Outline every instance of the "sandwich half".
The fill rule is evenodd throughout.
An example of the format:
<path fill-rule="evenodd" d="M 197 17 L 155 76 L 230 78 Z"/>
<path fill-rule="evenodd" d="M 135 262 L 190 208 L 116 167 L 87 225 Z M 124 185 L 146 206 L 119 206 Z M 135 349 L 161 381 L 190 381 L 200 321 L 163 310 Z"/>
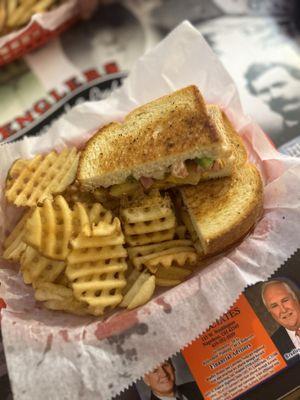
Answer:
<path fill-rule="evenodd" d="M 188 86 L 169 95 L 159 98 L 136 109 L 127 115 L 123 123 L 114 122 L 101 128 L 87 143 L 80 157 L 77 179 L 83 189 L 92 191 L 99 188 L 105 188 L 111 195 L 116 197 L 134 192 L 140 186 L 146 189 L 153 188 L 166 189 L 173 186 L 187 184 L 196 185 L 200 180 L 230 175 L 233 171 L 235 162 L 234 149 L 223 122 L 222 112 L 215 106 L 207 108 L 201 94 L 196 86 Z"/>
<path fill-rule="evenodd" d="M 203 182 L 196 186 L 187 186 L 179 189 L 182 196 L 184 206 L 190 218 L 192 226 L 201 244 L 201 251 L 205 256 L 217 254 L 228 248 L 246 235 L 255 224 L 262 213 L 263 201 L 263 187 L 260 175 L 256 167 L 250 163 L 246 163 L 235 170 L 233 174 L 229 177 Z"/>

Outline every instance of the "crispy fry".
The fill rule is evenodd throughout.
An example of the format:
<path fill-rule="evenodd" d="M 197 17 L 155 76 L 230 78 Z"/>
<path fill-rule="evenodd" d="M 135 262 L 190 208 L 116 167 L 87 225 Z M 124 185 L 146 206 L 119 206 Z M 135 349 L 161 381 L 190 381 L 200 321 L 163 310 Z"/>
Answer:
<path fill-rule="evenodd" d="M 52 283 L 46 282 L 39 282 L 36 286 L 35 296 L 36 300 L 40 301 L 55 300 L 60 300 L 69 299 L 73 298 L 73 294 L 72 289 L 64 287 L 64 286 Z"/>
<path fill-rule="evenodd" d="M 144 234 L 134 235 L 125 235 L 126 241 L 130 246 L 136 246 L 148 244 L 153 243 L 157 243 L 173 239 L 173 238 L 175 234 L 175 228 L 171 228 L 173 229 L 169 229 L 157 232 L 152 232 Z"/>
<path fill-rule="evenodd" d="M 87 236 L 89 237 L 92 235 L 91 224 L 86 204 L 85 204 L 78 202 L 79 203 L 75 203 L 73 214 L 73 232 L 72 237 L 76 238 L 81 235 Z"/>
<path fill-rule="evenodd" d="M 121 209 L 120 214 L 123 221 L 127 224 L 133 224 L 156 220 L 169 217 L 173 215 L 170 198 L 168 196 L 162 197 L 158 191 L 152 191 L 147 195 L 143 194 L 133 198 L 131 201 L 125 198 L 121 200 Z"/>
<path fill-rule="evenodd" d="M 131 260 L 137 257 L 142 256 L 143 256 L 155 253 L 168 249 L 172 249 L 180 247 L 187 247 L 189 248 L 193 246 L 193 245 L 192 241 L 188 240 L 172 240 L 168 241 L 164 241 L 164 242 L 147 245 L 128 248 L 128 253 Z"/>
<path fill-rule="evenodd" d="M 108 246 L 120 245 L 125 243 L 125 239 L 121 231 L 120 229 L 120 231 L 108 236 L 98 236 L 86 237 L 88 236 L 81 235 L 76 238 L 71 240 L 71 244 L 74 250 L 75 249 L 92 248 L 96 248 Z"/>
<path fill-rule="evenodd" d="M 92 234 L 96 236 L 105 236 L 113 234 L 118 231 L 120 231 L 120 220 L 116 217 L 114 217 L 112 213 L 104 208 L 100 203 L 95 203 L 91 208 L 89 214 L 90 219 L 92 226 Z"/>
<path fill-rule="evenodd" d="M 108 246 L 96 248 L 92 248 L 76 249 L 72 250 L 68 257 L 68 263 L 73 264 L 89 262 L 114 258 L 123 258 L 127 256 L 127 252 L 125 248 L 121 245 L 111 245 L 113 246 Z"/>
<path fill-rule="evenodd" d="M 163 197 L 157 189 L 147 194 L 139 194 L 135 197 L 131 199 L 121 199 L 121 205 L 120 214 L 127 244 L 133 246 L 160 242 L 172 239 L 175 233 L 176 221 L 170 198 L 166 195 Z"/>
<path fill-rule="evenodd" d="M 110 260 L 109 264 L 102 261 L 91 263 L 85 263 L 73 265 L 69 265 L 67 268 L 66 273 L 72 284 L 73 291 L 75 298 L 89 305 L 88 309 L 90 314 L 97 315 L 101 315 L 106 311 L 118 305 L 122 299 L 122 288 L 127 284 L 124 276 L 124 272 L 127 268 L 127 264 L 124 260 L 120 261 L 118 260 Z"/>
<path fill-rule="evenodd" d="M 156 232 L 170 229 L 175 228 L 176 222 L 175 217 L 176 216 L 172 215 L 171 216 L 163 218 L 156 220 L 137 223 L 124 224 L 124 231 L 126 235 L 138 235 L 148 233 Z"/>
<path fill-rule="evenodd" d="M 191 241 L 189 240 L 173 240 L 144 246 L 139 246 L 127 249 L 131 261 L 135 268 L 140 269 L 146 266 L 152 273 L 156 273 L 157 269 L 161 266 L 168 268 L 175 265 L 179 266 L 194 265 L 197 261 L 198 257 Z"/>
<path fill-rule="evenodd" d="M 38 283 L 36 288 L 35 295 L 36 300 L 44 302 L 45 307 L 52 310 L 56 310 L 68 312 L 79 315 L 87 315 L 87 308 L 85 304 L 80 302 L 73 297 L 73 293 L 72 289 L 67 288 L 61 285 L 52 283 L 44 282 Z"/>
<path fill-rule="evenodd" d="M 69 243 L 72 233 L 72 212 L 64 198 L 59 195 L 52 201 L 46 199 L 42 206 L 37 206 L 32 215 L 28 220 L 26 224 L 26 234 L 24 238 L 26 243 L 36 248 L 40 253 L 46 257 L 59 260 L 65 260 L 70 250 L 69 247 Z"/>
<path fill-rule="evenodd" d="M 144 304 L 149 301 L 153 294 L 155 289 L 155 277 L 147 272 L 142 272 L 134 282 L 127 292 L 120 306 L 128 309 L 132 309 Z M 134 275 L 137 273 L 133 271 Z M 133 281 L 129 279 L 130 282 Z"/>
<path fill-rule="evenodd" d="M 45 156 L 38 155 L 31 160 L 17 160 L 9 171 L 6 183 L 5 194 L 8 201 L 18 206 L 27 206 L 32 207 L 46 199 L 52 199 L 52 195 L 64 191 L 68 185 L 72 183 L 75 178 L 79 158 L 79 154 L 75 148 L 64 150 L 59 154 L 53 151 Z"/>
<path fill-rule="evenodd" d="M 32 210 L 27 210 L 23 215 L 9 236 L 5 239 L 4 244 L 4 250 L 3 257 L 6 259 L 16 261 L 20 260 L 21 255 L 25 250 L 27 245 L 23 240 L 25 232 L 25 226 L 29 217 L 32 213 Z"/>
<path fill-rule="evenodd" d="M 174 251 L 174 249 L 172 253 L 172 249 L 166 250 L 162 252 L 155 257 L 151 257 L 150 259 L 144 261 L 144 265 L 152 272 L 155 273 L 160 265 L 166 268 L 170 268 L 174 265 L 180 266 L 191 265 L 195 265 L 198 259 L 198 256 L 194 249 L 190 250 L 185 249 L 181 248 L 183 249 L 178 249 L 178 252 Z"/>
<path fill-rule="evenodd" d="M 177 280 L 181 281 L 183 280 L 193 272 L 192 269 L 188 268 L 184 268 L 173 266 L 169 268 L 166 268 L 162 266 L 160 266 L 157 271 L 155 275 L 156 278 L 160 279 L 173 280 Z"/>
<path fill-rule="evenodd" d="M 51 283 L 55 281 L 61 274 L 64 270 L 66 266 L 65 261 L 55 261 L 42 256 L 33 248 L 28 245 L 21 258 L 21 270 L 23 274 L 24 282 L 27 284 L 32 284 L 34 288 L 37 282 L 47 282 Z"/>
<path fill-rule="evenodd" d="M 168 279 L 155 277 L 155 282 L 157 286 L 166 287 L 175 286 L 181 283 L 181 280 L 177 279 Z"/>

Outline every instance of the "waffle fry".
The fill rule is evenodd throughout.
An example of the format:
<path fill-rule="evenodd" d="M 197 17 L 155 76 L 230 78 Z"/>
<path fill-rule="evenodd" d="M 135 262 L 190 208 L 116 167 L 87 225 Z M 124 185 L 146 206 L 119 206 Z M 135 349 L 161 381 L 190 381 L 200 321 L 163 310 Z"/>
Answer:
<path fill-rule="evenodd" d="M 64 286 L 57 284 L 45 282 L 38 283 L 36 288 L 35 295 L 36 300 L 44 302 L 44 306 L 49 309 L 52 310 L 64 311 L 78 315 L 87 315 L 87 309 L 86 305 L 80 302 L 74 298 L 72 289 L 64 287 Z"/>
<path fill-rule="evenodd" d="M 173 266 L 178 266 L 193 265 L 197 262 L 198 256 L 192 242 L 189 240 L 172 240 L 165 242 L 143 246 L 139 246 L 128 248 L 129 257 L 134 267 L 140 270 L 144 267 L 148 268 L 152 273 L 156 273 L 160 265 L 166 268 Z"/>
<path fill-rule="evenodd" d="M 120 214 L 123 221 L 128 224 L 133 223 L 139 223 L 147 221 L 159 220 L 161 218 L 166 218 L 173 215 L 173 211 L 171 205 L 171 201 L 168 196 L 162 197 L 158 191 L 153 191 L 148 194 L 139 195 L 131 200 L 126 198 L 121 200 L 121 209 Z"/>
<path fill-rule="evenodd" d="M 96 262 L 68 265 L 66 270 L 66 274 L 72 284 L 73 291 L 75 298 L 88 304 L 88 312 L 97 316 L 101 315 L 106 311 L 115 307 L 122 301 L 122 289 L 126 284 L 124 273 L 127 269 L 127 265 L 124 258 L 118 259 L 101 260 Z"/>
<path fill-rule="evenodd" d="M 126 289 L 127 293 L 126 293 L 122 302 L 120 306 L 128 309 L 132 309 L 144 304 L 149 301 L 153 294 L 155 289 L 155 277 L 147 272 L 145 271 L 139 274 L 135 281 L 129 277 L 128 282 L 134 281 L 132 286 Z M 134 277 L 136 276 L 136 271 L 133 271 Z"/>
<path fill-rule="evenodd" d="M 173 266 L 170 268 L 166 268 L 162 266 L 159 266 L 157 270 L 155 275 L 156 279 L 175 280 L 179 280 L 180 282 L 190 275 L 193 271 L 192 268 L 184 268 Z"/>
<path fill-rule="evenodd" d="M 156 286 L 173 286 L 181 282 L 193 272 L 193 267 L 199 257 L 190 238 L 189 227 L 183 223 L 183 218 L 179 217 L 180 225 L 178 226 L 170 197 L 166 195 L 162 196 L 158 190 L 154 190 L 147 194 L 138 191 L 131 196 L 114 199 L 114 207 L 120 206 L 120 217 L 122 221 L 100 203 L 100 198 L 107 202 L 111 201 L 108 191 L 100 190 L 94 193 L 82 192 L 77 183 L 70 179 L 73 166 L 77 164 L 78 155 L 75 150 L 65 151 L 59 155 L 54 151 L 45 156 L 37 156 L 32 160 L 17 160 L 10 169 L 6 184 L 6 197 L 16 205 L 29 205 L 34 207 L 20 221 L 5 243 L 7 253 L 9 257 L 20 260 L 24 282 L 33 286 L 36 300 L 42 301 L 47 309 L 70 312 L 75 314 L 100 316 L 118 306 L 132 309 L 146 303 L 152 296 Z M 65 166 L 60 165 L 62 157 L 67 166 L 67 178 L 50 176 L 49 171 L 55 171 L 58 165 L 65 172 Z M 129 264 L 131 271 L 127 272 Z M 125 242 L 129 247 L 125 248 Z"/>
<path fill-rule="evenodd" d="M 151 272 L 155 273 L 160 265 L 166 268 L 170 268 L 174 265 L 182 266 L 189 265 L 195 265 L 198 259 L 198 256 L 195 249 L 189 250 L 182 248 L 177 248 L 175 249 L 171 249 L 163 251 L 155 257 L 152 257 L 148 260 L 143 261 L 145 265 Z"/>
<path fill-rule="evenodd" d="M 115 246 L 123 244 L 125 241 L 120 225 L 120 221 L 112 215 L 110 211 L 105 210 L 101 204 L 97 203 L 90 206 L 85 204 L 76 203 L 74 208 L 73 229 L 75 231 L 74 238 L 71 239 L 71 245 L 73 249 L 69 257 L 69 262 L 72 263 L 94 261 L 97 253 L 99 251 L 100 260 L 102 256 L 107 256 L 100 249 L 104 247 Z M 95 233 L 101 233 L 101 235 L 95 235 Z"/>
<path fill-rule="evenodd" d="M 112 211 L 107 210 L 99 203 L 90 204 L 86 203 L 76 203 L 74 209 L 74 217 L 76 220 L 73 224 L 77 225 L 78 235 L 80 231 L 86 236 L 106 236 L 114 234 L 121 230 L 120 222 L 118 218 L 113 216 Z"/>
<path fill-rule="evenodd" d="M 104 247 L 107 246 L 111 246 L 120 245 L 125 243 L 125 239 L 123 235 L 120 229 L 120 231 L 112 235 L 106 236 L 95 236 L 89 237 L 81 235 L 76 238 L 71 240 L 71 244 L 73 249 L 96 248 Z"/>
<path fill-rule="evenodd" d="M 31 160 L 17 160 L 13 165 L 8 174 L 6 182 L 5 194 L 8 201 L 18 206 L 27 206 L 32 207 L 46 199 L 52 199 L 52 195 L 64 191 L 68 185 L 72 183 L 75 178 L 79 158 L 79 154 L 75 148 L 71 149 L 65 149 L 59 154 L 53 151 L 45 156 L 38 155 Z"/>
<path fill-rule="evenodd" d="M 125 222 L 129 224 L 135 224 L 142 223 L 148 221 L 158 220 L 162 218 L 167 218 L 173 215 L 172 209 L 165 206 L 161 207 L 157 206 L 152 207 L 148 206 L 140 209 L 136 209 L 132 208 L 121 210 L 121 214 Z"/>
<path fill-rule="evenodd" d="M 168 196 L 162 197 L 158 191 L 153 191 L 146 195 L 140 195 L 130 200 L 126 199 L 122 199 L 121 203 L 120 216 L 122 220 L 126 241 L 131 246 L 160 242 L 165 240 L 169 240 L 173 238 L 175 233 L 176 221 L 174 213 L 171 205 L 171 201 Z"/>
<path fill-rule="evenodd" d="M 71 240 L 72 250 L 68 257 L 68 266 L 66 270 L 66 274 L 71 283 L 75 298 L 87 304 L 89 313 L 98 316 L 115 307 L 121 302 L 123 297 L 121 292 L 126 283 L 124 273 L 127 268 L 127 263 L 124 261 L 127 256 L 127 252 L 123 245 L 125 241 L 121 228 L 119 219 L 115 217 L 99 203 L 91 205 L 76 203 L 76 214 L 77 221 L 81 227 L 85 227 L 85 235 L 81 233 L 76 237 Z"/>
<path fill-rule="evenodd" d="M 116 217 L 114 217 L 112 213 L 104 208 L 100 203 L 96 203 L 91 207 L 89 215 L 92 226 L 92 234 L 96 236 L 105 236 L 110 235 L 116 232 L 116 231 L 120 231 L 120 220 Z"/>
<path fill-rule="evenodd" d="M 109 259 L 114 258 L 123 258 L 127 256 L 127 252 L 125 248 L 121 245 L 111 245 L 113 246 L 108 246 L 96 248 L 92 248 L 76 249 L 72 250 L 67 259 L 69 264 L 75 264 L 79 263 L 92 262 L 96 261 Z"/>
<path fill-rule="evenodd" d="M 26 168 L 29 162 L 29 160 L 21 159 L 17 159 L 12 165 L 8 173 L 7 180 L 8 181 L 10 176 L 17 176 L 22 172 L 24 168 Z M 9 182 L 7 182 L 7 187 L 9 184 Z"/>
<path fill-rule="evenodd" d="M 71 283 L 65 273 L 65 269 L 57 278 L 54 282 L 54 283 L 64 286 L 68 288 L 71 288 Z"/>
<path fill-rule="evenodd" d="M 24 238 L 26 243 L 37 249 L 40 253 L 46 257 L 57 260 L 65 260 L 70 250 L 69 247 L 69 243 L 72 232 L 72 212 L 64 198 L 59 195 L 52 201 L 46 199 L 42 206 L 37 206 L 32 215 L 28 220 L 26 224 L 26 234 Z"/>
<path fill-rule="evenodd" d="M 132 262 L 137 257 L 149 255 L 165 250 L 170 249 L 179 248 L 177 247 L 192 248 L 193 250 L 193 244 L 191 240 L 172 240 L 143 246 L 139 246 L 128 248 L 128 253 L 131 260 Z"/>
<path fill-rule="evenodd" d="M 140 222 L 136 223 L 124 224 L 124 231 L 126 235 L 138 235 L 148 233 L 156 232 L 170 229 L 175 227 L 176 223 L 176 220 L 174 215 L 173 215 L 166 217 L 162 217 L 162 218 L 150 221 Z"/>
<path fill-rule="evenodd" d="M 66 266 L 65 262 L 61 261 L 55 261 L 42 256 L 33 248 L 28 245 L 22 256 L 20 261 L 21 267 L 21 271 L 23 275 L 24 282 L 27 284 L 32 284 L 34 288 L 37 282 L 47 282 L 51 283 L 56 281 L 57 278 L 61 275 L 64 270 Z"/>
<path fill-rule="evenodd" d="M 173 229 L 168 229 L 163 231 L 146 233 L 147 234 L 133 235 L 125 235 L 126 241 L 130 246 L 136 246 L 162 242 L 164 241 L 173 239 L 173 238 L 175 234 L 175 228 L 171 228 Z"/>
<path fill-rule="evenodd" d="M 32 212 L 31 210 L 26 211 L 8 237 L 4 240 L 4 250 L 3 257 L 8 260 L 19 261 L 23 252 L 25 251 L 27 245 L 23 240 L 24 235 L 25 231 L 25 227 L 26 223 Z"/>
<path fill-rule="evenodd" d="M 89 220 L 88 210 L 86 205 L 82 203 L 76 203 L 74 207 L 73 216 L 73 232 L 72 237 L 76 238 L 80 235 L 84 235 L 89 237 L 92 235 L 90 219 Z"/>

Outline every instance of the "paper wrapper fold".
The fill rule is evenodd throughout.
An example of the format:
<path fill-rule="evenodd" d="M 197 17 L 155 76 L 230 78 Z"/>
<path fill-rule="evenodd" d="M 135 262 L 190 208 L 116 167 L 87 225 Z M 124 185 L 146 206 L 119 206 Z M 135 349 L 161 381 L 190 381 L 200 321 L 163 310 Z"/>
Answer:
<path fill-rule="evenodd" d="M 144 306 L 136 310 L 117 313 L 104 320 L 77 317 L 45 310 L 36 304 L 33 298 L 32 289 L 24 285 L 20 276 L 12 266 L 0 270 L 1 293 L 8 306 L 2 313 L 2 328 L 8 368 L 15 399 L 88 399 L 108 400 L 146 372 L 194 339 L 231 306 L 243 289 L 247 286 L 266 279 L 288 259 L 299 246 L 300 228 L 300 160 L 284 156 L 277 152 L 259 127 L 242 113 L 238 94 L 232 80 L 196 29 L 186 22 L 178 27 L 154 49 L 138 60 L 122 88 L 118 89 L 105 101 L 86 103 L 76 107 L 54 124 L 44 136 L 1 146 L 0 151 L 1 169 L 0 183 L 3 188 L 6 173 L 12 161 L 20 157 L 31 157 L 38 152 L 45 152 L 67 145 L 84 143 L 96 128 L 114 120 L 121 120 L 130 110 L 143 103 L 190 84 L 197 84 L 207 102 L 221 105 L 245 141 L 249 152 L 249 159 L 259 167 L 265 183 L 264 196 L 264 214 L 252 233 L 236 248 L 197 272 L 192 278 L 178 286 L 161 294 Z M 16 218 L 15 212 L 5 204 L 2 192 L 0 224 L 6 231 Z"/>

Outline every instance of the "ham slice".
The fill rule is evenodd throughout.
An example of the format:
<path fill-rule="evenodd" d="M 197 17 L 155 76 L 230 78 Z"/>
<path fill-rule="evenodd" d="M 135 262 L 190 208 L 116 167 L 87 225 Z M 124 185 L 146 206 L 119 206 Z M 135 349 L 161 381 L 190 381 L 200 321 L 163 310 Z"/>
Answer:
<path fill-rule="evenodd" d="M 221 162 L 219 160 L 215 160 L 211 169 L 213 170 L 211 171 L 215 171 L 215 172 L 220 170 L 222 167 Z"/>
<path fill-rule="evenodd" d="M 154 181 L 152 178 L 142 176 L 140 179 L 140 183 L 142 184 L 145 189 L 147 189 L 151 187 Z"/>

